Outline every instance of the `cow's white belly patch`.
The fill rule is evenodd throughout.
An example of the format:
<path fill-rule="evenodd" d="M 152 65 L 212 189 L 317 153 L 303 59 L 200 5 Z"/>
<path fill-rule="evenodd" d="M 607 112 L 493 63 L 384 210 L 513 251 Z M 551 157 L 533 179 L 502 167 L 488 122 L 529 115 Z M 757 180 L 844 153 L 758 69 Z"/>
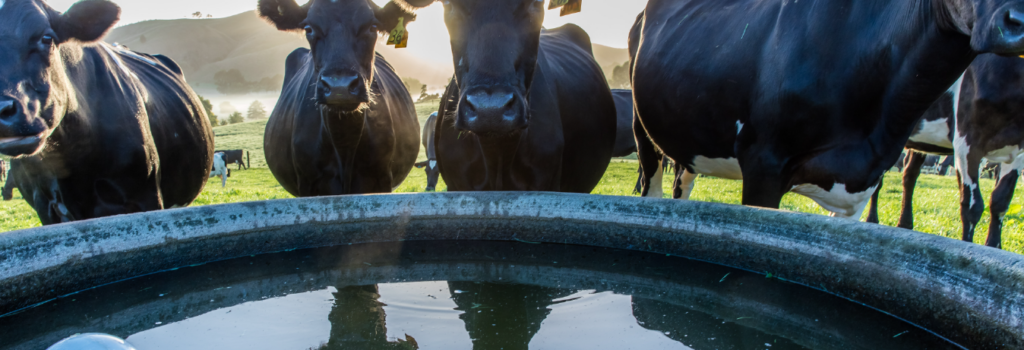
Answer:
<path fill-rule="evenodd" d="M 1007 176 L 1013 171 L 1018 171 L 1018 175 L 1024 166 L 1024 154 L 1021 154 L 1016 157 L 1012 163 L 1006 164 L 1008 163 L 1001 164 L 1000 171 L 999 180 L 1001 180 Z"/>
<path fill-rule="evenodd" d="M 921 123 L 921 127 L 919 132 L 911 136 L 910 140 L 915 142 L 929 144 L 941 147 L 949 148 L 953 148 L 953 144 L 949 137 L 950 130 L 948 124 L 948 118 L 944 118 L 936 121 L 929 121 L 923 120 Z"/>
<path fill-rule="evenodd" d="M 832 211 L 832 216 L 859 220 L 864 209 L 875 190 L 877 185 L 873 186 L 862 192 L 857 192 L 851 193 L 847 191 L 845 184 L 835 183 L 830 191 L 826 191 L 822 188 L 813 184 L 802 184 L 794 186 L 791 190 L 792 192 L 803 195 L 810 198 L 827 210 Z"/>
<path fill-rule="evenodd" d="M 1014 162 L 1017 157 L 1021 154 L 1021 150 L 1018 146 L 1015 145 L 1011 146 L 1007 146 L 1003 148 L 990 152 L 984 157 L 991 162 L 1000 163 L 1010 163 Z"/>
<path fill-rule="evenodd" d="M 699 155 L 694 157 L 692 164 L 695 173 L 722 178 L 740 180 L 743 178 L 741 168 L 736 158 L 709 158 Z"/>

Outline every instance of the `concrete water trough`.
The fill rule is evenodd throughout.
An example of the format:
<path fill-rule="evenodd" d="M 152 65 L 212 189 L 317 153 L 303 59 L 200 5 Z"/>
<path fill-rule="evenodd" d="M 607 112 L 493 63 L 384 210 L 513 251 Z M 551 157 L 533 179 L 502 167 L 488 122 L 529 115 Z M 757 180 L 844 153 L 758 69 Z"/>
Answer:
<path fill-rule="evenodd" d="M 510 241 L 563 244 L 623 249 L 684 257 L 766 274 L 862 303 L 932 331 L 961 346 L 972 349 L 1024 348 L 1024 256 L 919 232 L 814 215 L 701 202 L 553 193 L 435 193 L 307 198 L 198 207 L 112 217 L 0 234 L 0 316 L 89 288 L 170 269 L 247 256 L 298 249 L 369 243 L 421 241 Z M 415 279 L 419 271 L 388 271 Z M 662 283 L 629 280 L 626 275 L 621 283 Z M 620 277 L 601 275 L 603 284 L 609 280 Z"/>

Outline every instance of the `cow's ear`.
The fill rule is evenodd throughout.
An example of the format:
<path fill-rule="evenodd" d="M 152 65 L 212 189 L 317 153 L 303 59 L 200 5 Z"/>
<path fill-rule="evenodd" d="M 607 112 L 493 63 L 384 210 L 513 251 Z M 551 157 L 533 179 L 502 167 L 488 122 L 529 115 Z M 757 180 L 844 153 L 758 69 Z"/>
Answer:
<path fill-rule="evenodd" d="M 385 6 L 375 10 L 375 16 L 381 24 L 380 30 L 384 33 L 388 33 L 397 26 L 400 18 L 403 19 L 403 26 L 415 20 L 416 15 L 407 9 L 392 1 L 387 3 Z"/>
<path fill-rule="evenodd" d="M 436 1 L 434 0 L 393 0 L 393 2 L 406 9 L 411 11 L 417 9 L 429 6 Z"/>
<path fill-rule="evenodd" d="M 276 26 L 277 29 L 285 31 L 303 29 L 299 26 L 307 17 L 312 0 L 301 6 L 298 5 L 295 0 L 259 0 L 257 12 L 259 16 Z"/>
<path fill-rule="evenodd" d="M 116 4 L 107 0 L 84 0 L 76 3 L 56 21 L 53 26 L 58 37 L 63 41 L 74 39 L 81 42 L 93 42 L 100 39 L 119 21 L 120 9 Z"/>

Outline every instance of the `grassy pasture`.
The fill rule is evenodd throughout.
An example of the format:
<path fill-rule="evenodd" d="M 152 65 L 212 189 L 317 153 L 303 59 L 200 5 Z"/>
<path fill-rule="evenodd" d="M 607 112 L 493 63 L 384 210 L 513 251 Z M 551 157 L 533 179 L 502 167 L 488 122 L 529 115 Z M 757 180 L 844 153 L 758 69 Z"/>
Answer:
<path fill-rule="evenodd" d="M 216 178 L 210 180 L 193 205 L 204 205 L 286 198 L 292 198 L 277 182 L 267 168 L 262 150 L 265 121 L 257 121 L 214 128 L 218 150 L 244 148 L 251 152 L 252 170 L 233 171 L 226 188 L 222 188 Z M 921 175 L 915 195 L 915 229 L 919 231 L 959 239 L 961 230 L 959 214 L 959 198 L 955 176 Z M 632 159 L 614 159 L 593 194 L 631 196 L 636 177 L 637 162 Z M 695 200 L 733 204 L 739 204 L 741 199 L 741 182 L 708 177 L 699 177 L 691 199 Z M 1024 189 L 1017 189 L 1009 212 L 1004 219 L 1003 245 L 1006 250 L 1024 255 Z M 0 202 L 0 232 L 39 226 L 39 222 L 34 212 L 16 191 L 14 201 Z M 898 218 L 902 190 L 899 173 L 889 172 L 886 177 L 881 194 L 879 211 L 882 224 L 893 226 Z M 825 211 L 810 199 L 789 193 L 783 200 L 781 209 L 827 215 Z M 406 180 L 396 192 L 421 192 L 427 181 L 422 170 L 414 168 Z M 975 242 L 983 243 L 986 237 L 989 219 L 987 210 L 975 233 Z M 436 106 L 436 102 L 416 105 L 421 124 Z M 993 180 L 981 180 L 981 190 L 987 201 L 994 186 Z M 670 195 L 670 181 L 665 181 L 665 194 Z M 442 178 L 437 187 L 441 192 L 446 189 Z M 421 160 L 426 158 L 421 151 Z"/>

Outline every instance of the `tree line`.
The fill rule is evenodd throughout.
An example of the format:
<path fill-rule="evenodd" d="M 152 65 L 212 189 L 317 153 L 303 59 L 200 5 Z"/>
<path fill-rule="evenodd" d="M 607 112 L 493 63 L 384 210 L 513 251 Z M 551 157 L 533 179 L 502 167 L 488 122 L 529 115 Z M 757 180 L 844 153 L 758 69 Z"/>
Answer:
<path fill-rule="evenodd" d="M 264 104 L 257 100 L 251 103 L 244 118 L 242 113 L 238 111 L 231 112 L 226 119 L 220 119 L 213 111 L 213 106 L 211 101 L 202 96 L 198 96 L 206 112 L 212 126 L 222 126 L 231 124 L 235 124 L 243 122 L 247 119 L 254 120 L 264 119 L 268 117 L 268 113 Z M 223 112 L 224 108 L 222 105 L 221 109 Z"/>

